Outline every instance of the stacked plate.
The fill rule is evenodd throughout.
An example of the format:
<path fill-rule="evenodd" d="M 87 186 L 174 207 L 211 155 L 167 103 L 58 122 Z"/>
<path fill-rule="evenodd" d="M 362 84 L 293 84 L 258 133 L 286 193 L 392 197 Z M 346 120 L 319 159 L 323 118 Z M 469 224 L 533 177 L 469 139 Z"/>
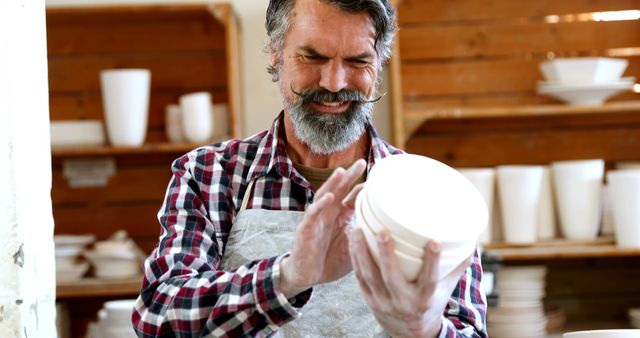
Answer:
<path fill-rule="evenodd" d="M 103 124 L 101 120 L 68 120 L 64 121 L 52 121 L 50 125 L 50 130 L 51 146 L 54 147 L 77 146 L 95 146 L 104 145 L 106 141 Z"/>
<path fill-rule="evenodd" d="M 560 58 L 544 62 L 540 65 L 540 69 L 547 81 L 539 82 L 537 88 L 538 94 L 550 96 L 573 105 L 600 105 L 613 96 L 624 91 L 630 90 L 635 85 L 635 77 L 620 78 L 629 62 L 623 59 L 596 57 L 584 57 L 582 58 Z"/>
<path fill-rule="evenodd" d="M 529 266 L 527 267 L 504 267 L 498 271 L 497 280 L 497 286 L 500 296 L 499 306 L 488 310 L 487 329 L 492 338 L 524 338 L 545 337 L 547 320 L 544 312 L 542 299 L 544 298 L 546 268 L 542 266 Z"/>
<path fill-rule="evenodd" d="M 629 317 L 631 326 L 634 328 L 640 329 L 640 308 L 630 308 L 628 312 Z"/>
<path fill-rule="evenodd" d="M 84 276 L 89 268 L 89 263 L 81 260 L 80 258 L 84 251 L 87 245 L 91 244 L 96 238 L 92 235 L 54 235 L 56 267 L 56 280 L 60 282 L 73 281 L 80 279 Z"/>
<path fill-rule="evenodd" d="M 438 161 L 417 155 L 402 154 L 388 157 L 378 161 L 370 173 L 363 189 L 356 199 L 356 211 L 354 225 L 362 229 L 369 248 L 375 260 L 379 260 L 379 255 L 376 235 L 383 229 L 388 229 L 395 246 L 395 254 L 400 267 L 407 280 L 415 281 L 422 266 L 423 249 L 430 240 L 438 241 L 442 248 L 439 274 L 442 278 L 470 256 L 475 250 L 478 237 L 486 227 L 488 220 L 487 207 L 481 194 L 464 176 L 454 169 Z"/>
<path fill-rule="evenodd" d="M 105 302 L 102 309 L 98 311 L 98 322 L 90 324 L 88 337 L 93 338 L 112 338 L 110 337 L 126 338 L 130 337 L 133 338 L 137 337 L 131 323 L 131 316 L 136 300 L 132 299 L 128 300 L 118 300 Z"/>
<path fill-rule="evenodd" d="M 94 246 L 94 250 L 85 252 L 84 255 L 91 263 L 94 267 L 96 277 L 103 278 L 126 278 L 139 276 L 141 272 L 142 261 L 144 260 L 144 254 L 135 244 L 131 239 L 127 238 L 126 232 L 117 232 L 108 240 L 96 242 Z"/>

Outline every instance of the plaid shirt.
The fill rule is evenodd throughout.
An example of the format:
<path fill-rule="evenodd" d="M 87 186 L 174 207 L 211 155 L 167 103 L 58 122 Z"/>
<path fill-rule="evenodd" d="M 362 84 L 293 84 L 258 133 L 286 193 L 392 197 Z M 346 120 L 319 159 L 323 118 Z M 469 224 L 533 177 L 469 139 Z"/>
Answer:
<path fill-rule="evenodd" d="M 158 245 L 145 263 L 145 275 L 141 292 L 132 316 L 133 325 L 139 337 L 270 336 L 280 327 L 300 315 L 299 310 L 311 296 L 311 289 L 289 300 L 279 291 L 279 263 L 286 255 L 257 260 L 231 271 L 220 271 L 218 267 L 227 238 L 249 182 L 256 179 L 247 208 L 304 211 L 306 203 L 312 203 L 314 193 L 308 181 L 297 172 L 288 156 L 281 126 L 282 112 L 268 131 L 264 131 L 245 140 L 232 140 L 195 149 L 175 161 L 172 166 L 173 176 L 169 184 L 163 205 L 158 214 L 162 230 Z M 485 313 L 486 309 L 480 283 L 482 273 L 477 252 L 474 262 L 461 279 L 449 303 L 440 337 L 473 337 L 484 336 Z M 371 143 L 368 161 L 368 171 L 381 158 L 401 152 L 381 140 L 372 126 L 368 126 Z"/>

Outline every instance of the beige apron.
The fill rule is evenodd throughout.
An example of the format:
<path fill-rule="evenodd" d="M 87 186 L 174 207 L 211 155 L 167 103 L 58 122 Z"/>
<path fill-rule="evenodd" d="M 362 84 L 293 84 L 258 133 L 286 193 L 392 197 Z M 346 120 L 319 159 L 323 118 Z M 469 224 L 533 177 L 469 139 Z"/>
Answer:
<path fill-rule="evenodd" d="M 310 301 L 300 310 L 302 315 L 281 328 L 275 336 L 286 337 L 382 337 L 386 335 L 371 313 L 361 295 L 354 273 L 350 274 L 335 282 L 315 286 Z M 234 269 L 253 260 L 280 255 L 291 249 L 297 226 L 303 219 L 303 212 L 295 211 L 282 211 L 255 209 L 245 209 L 254 181 L 251 181 L 248 187 L 228 238 L 225 253 L 220 264 L 221 269 Z"/>

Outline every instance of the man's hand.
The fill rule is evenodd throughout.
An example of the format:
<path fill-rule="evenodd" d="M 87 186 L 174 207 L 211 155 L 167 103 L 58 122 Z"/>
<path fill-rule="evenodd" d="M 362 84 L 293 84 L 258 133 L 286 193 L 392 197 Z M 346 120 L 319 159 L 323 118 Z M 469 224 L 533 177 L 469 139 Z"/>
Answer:
<path fill-rule="evenodd" d="M 380 256 L 379 267 L 374 261 L 363 238 L 362 229 L 354 228 L 350 236 L 350 253 L 353 267 L 365 300 L 379 322 L 392 337 L 437 337 L 441 329 L 443 314 L 447 303 L 460 277 L 469 265 L 470 259 L 465 260 L 450 273 L 441 280 L 438 275 L 441 249 L 439 243 L 432 241 L 428 243 L 424 250 L 423 259 L 423 265 L 417 281 L 411 283 L 406 280 L 399 267 L 393 249 L 393 243 L 387 230 L 383 230 L 378 236 L 378 245 Z"/>
<path fill-rule="evenodd" d="M 280 290 L 289 298 L 317 284 L 333 281 L 342 277 L 351 271 L 351 265 L 348 248 L 348 235 L 345 230 L 349 228 L 354 212 L 354 200 L 362 186 L 357 186 L 350 193 L 350 189 L 366 168 L 366 161 L 358 160 L 346 171 L 341 168 L 337 168 L 330 177 L 320 188 L 316 193 L 314 202 L 307 210 L 302 221 L 297 230 L 290 256 L 284 258 L 281 262 Z"/>

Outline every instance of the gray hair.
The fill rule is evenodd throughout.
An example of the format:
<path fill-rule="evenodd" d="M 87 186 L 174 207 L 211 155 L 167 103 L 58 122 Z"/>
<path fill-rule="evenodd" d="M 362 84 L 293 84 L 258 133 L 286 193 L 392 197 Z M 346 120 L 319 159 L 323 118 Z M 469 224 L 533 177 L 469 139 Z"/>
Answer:
<path fill-rule="evenodd" d="M 394 35 L 397 29 L 396 20 L 396 11 L 388 0 L 322 0 L 329 4 L 349 13 L 358 13 L 367 11 L 374 25 L 375 31 L 375 40 L 374 45 L 377 54 L 380 59 L 379 68 L 386 64 L 392 53 L 392 44 Z M 266 14 L 266 22 L 265 26 L 270 40 L 268 50 L 275 52 L 278 56 L 275 65 L 269 65 L 267 70 L 272 76 L 274 82 L 278 81 L 277 69 L 281 54 L 284 44 L 286 34 L 290 27 L 291 23 L 291 13 L 296 0 L 270 0 Z"/>

